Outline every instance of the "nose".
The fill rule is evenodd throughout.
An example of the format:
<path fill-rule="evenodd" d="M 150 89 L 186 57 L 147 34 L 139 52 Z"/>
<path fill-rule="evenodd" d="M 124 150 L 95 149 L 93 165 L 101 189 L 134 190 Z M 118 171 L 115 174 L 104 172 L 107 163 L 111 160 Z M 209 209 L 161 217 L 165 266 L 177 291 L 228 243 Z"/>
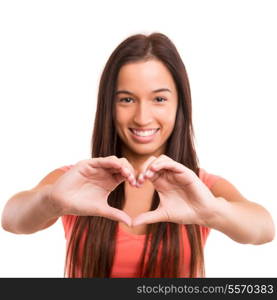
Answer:
<path fill-rule="evenodd" d="M 135 111 L 134 114 L 134 123 L 135 123 L 141 127 L 146 126 L 151 123 L 152 123 L 153 119 L 153 115 L 149 106 L 146 102 L 140 102 L 137 106 Z"/>

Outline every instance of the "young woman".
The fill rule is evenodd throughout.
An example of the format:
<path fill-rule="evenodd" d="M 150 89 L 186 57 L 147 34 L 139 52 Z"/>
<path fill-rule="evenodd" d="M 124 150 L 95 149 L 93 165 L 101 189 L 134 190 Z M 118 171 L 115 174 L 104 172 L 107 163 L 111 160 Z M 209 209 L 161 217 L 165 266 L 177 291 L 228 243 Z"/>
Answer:
<path fill-rule="evenodd" d="M 193 140 L 192 110 L 189 82 L 184 65 L 173 43 L 164 34 L 154 33 L 148 36 L 140 34 L 129 37 L 114 50 L 105 67 L 100 82 L 97 108 L 92 141 L 92 158 L 79 161 L 73 165 L 61 167 L 51 172 L 33 189 L 15 194 L 6 204 L 2 217 L 2 225 L 5 230 L 19 234 L 29 234 L 46 228 L 54 224 L 60 216 L 63 222 L 67 244 L 67 254 L 65 268 L 65 277 L 205 277 L 203 248 L 207 237 L 211 229 L 219 230 L 235 241 L 241 243 L 260 244 L 272 241 L 274 234 L 274 225 L 269 212 L 261 206 L 248 200 L 226 179 L 209 173 L 204 169 L 199 167 Z"/>

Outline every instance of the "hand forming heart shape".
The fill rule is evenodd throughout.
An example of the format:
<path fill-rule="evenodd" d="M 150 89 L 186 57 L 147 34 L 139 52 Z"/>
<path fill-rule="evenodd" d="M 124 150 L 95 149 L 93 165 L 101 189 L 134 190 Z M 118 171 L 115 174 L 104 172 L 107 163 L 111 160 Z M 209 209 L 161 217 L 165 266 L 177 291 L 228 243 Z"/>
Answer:
<path fill-rule="evenodd" d="M 56 206 L 60 207 L 63 215 L 70 214 L 84 216 L 100 216 L 123 222 L 129 226 L 134 226 L 159 222 L 172 222 L 182 224 L 205 224 L 205 219 L 211 214 L 216 203 L 216 199 L 211 192 L 192 170 L 165 155 L 161 155 L 158 157 L 152 156 L 143 164 L 141 173 L 135 179 L 135 171 L 131 164 L 124 158 L 117 158 L 116 156 L 102 157 L 81 161 L 56 181 L 52 188 L 50 197 Z M 107 201 L 109 195 L 121 182 L 127 181 L 133 186 L 141 187 L 147 179 L 151 181 L 155 189 L 159 193 L 160 203 L 156 210 L 143 213 L 139 215 L 132 220 L 124 211 L 110 206 Z"/>
<path fill-rule="evenodd" d="M 177 162 L 165 155 L 162 155 L 158 157 L 151 156 L 143 165 L 143 171 L 138 177 L 137 183 L 140 187 L 146 179 L 149 179 L 152 183 L 159 195 L 160 201 L 158 208 L 155 210 L 140 214 L 132 222 L 133 226 L 158 222 L 172 222 L 182 224 L 205 224 L 205 220 L 212 212 L 213 205 L 216 205 L 216 199 L 209 189 L 192 170 Z"/>

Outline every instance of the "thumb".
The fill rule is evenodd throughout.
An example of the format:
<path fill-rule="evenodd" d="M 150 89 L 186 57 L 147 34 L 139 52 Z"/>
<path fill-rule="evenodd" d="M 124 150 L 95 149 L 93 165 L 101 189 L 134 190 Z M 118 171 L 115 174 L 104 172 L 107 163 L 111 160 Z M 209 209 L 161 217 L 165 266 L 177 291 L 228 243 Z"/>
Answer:
<path fill-rule="evenodd" d="M 134 226 L 138 226 L 138 225 L 155 223 L 160 222 L 168 222 L 169 220 L 168 216 L 160 209 L 156 209 L 156 210 L 143 213 L 139 214 L 136 218 L 133 219 L 132 225 Z"/>
<path fill-rule="evenodd" d="M 129 226 L 131 226 L 132 222 L 132 221 L 129 215 L 128 215 L 123 211 L 119 209 L 108 206 L 103 210 L 101 215 L 104 217 L 117 221 L 120 221 L 124 223 Z"/>

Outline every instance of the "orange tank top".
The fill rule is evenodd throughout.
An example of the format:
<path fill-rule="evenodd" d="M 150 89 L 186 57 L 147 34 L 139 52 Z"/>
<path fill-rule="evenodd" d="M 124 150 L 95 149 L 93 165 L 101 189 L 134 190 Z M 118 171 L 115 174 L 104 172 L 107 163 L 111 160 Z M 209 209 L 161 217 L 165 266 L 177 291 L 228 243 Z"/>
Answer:
<path fill-rule="evenodd" d="M 111 277 L 139 277 L 137 272 L 140 261 L 140 257 L 142 253 L 146 236 L 146 234 L 139 235 L 130 233 L 121 228 L 121 226 L 117 226 L 116 242 L 114 262 L 111 273 Z M 181 224 L 181 229 L 183 245 L 184 259 L 183 268 L 180 277 L 189 277 L 189 270 L 191 254 L 191 250 L 186 227 Z M 67 243 L 68 244 L 73 226 L 77 216 L 69 215 L 65 215 L 61 217 Z M 209 188 L 221 177 L 219 176 L 208 173 L 205 169 L 200 168 L 199 177 L 205 185 Z M 211 228 L 200 226 L 201 237 L 203 248 Z M 71 165 L 60 168 L 65 171 L 69 170 L 73 166 Z"/>

